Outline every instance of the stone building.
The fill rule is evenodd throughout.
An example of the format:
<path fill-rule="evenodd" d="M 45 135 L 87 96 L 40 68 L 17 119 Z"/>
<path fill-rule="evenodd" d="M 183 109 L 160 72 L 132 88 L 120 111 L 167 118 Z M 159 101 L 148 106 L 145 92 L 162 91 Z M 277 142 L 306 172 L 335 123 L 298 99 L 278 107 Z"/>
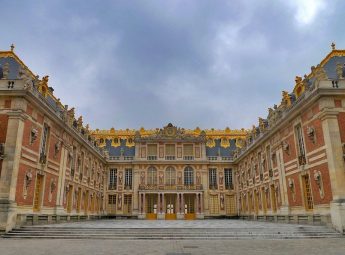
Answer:
<path fill-rule="evenodd" d="M 345 228 L 345 112 L 345 51 L 336 49 L 333 43 L 332 50 L 316 67 L 312 67 L 310 74 L 295 79 L 296 83 L 292 91 L 282 93 L 282 102 L 269 109 L 267 118 L 259 118 L 259 124 L 250 129 L 232 130 L 228 128 L 221 130 L 184 129 L 170 124 L 157 129 L 119 130 L 90 130 L 88 125 L 84 126 L 82 117 L 76 118 L 73 108 L 62 105 L 49 86 L 47 75 L 41 79 L 33 74 L 12 50 L 0 52 L 0 230 L 7 231 L 26 222 L 53 222 L 86 219 L 94 217 L 130 217 L 142 219 L 200 219 L 212 217 L 234 217 L 289 222 L 332 223 L 337 230 L 343 232 Z"/>

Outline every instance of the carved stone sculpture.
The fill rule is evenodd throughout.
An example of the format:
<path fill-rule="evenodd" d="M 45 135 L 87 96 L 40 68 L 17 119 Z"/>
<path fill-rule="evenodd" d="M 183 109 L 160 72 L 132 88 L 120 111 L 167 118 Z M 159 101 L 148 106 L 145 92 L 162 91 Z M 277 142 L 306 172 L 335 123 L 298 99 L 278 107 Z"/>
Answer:
<path fill-rule="evenodd" d="M 23 193 L 23 198 L 26 199 L 27 197 L 29 187 L 32 181 L 33 176 L 31 170 L 30 170 L 28 171 L 27 171 L 24 178 Z"/>

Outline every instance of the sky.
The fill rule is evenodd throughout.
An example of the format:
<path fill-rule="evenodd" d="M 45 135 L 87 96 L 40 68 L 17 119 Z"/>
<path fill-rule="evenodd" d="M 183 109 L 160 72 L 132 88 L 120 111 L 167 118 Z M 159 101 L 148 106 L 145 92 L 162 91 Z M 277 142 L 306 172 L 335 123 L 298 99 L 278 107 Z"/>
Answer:
<path fill-rule="evenodd" d="M 170 122 L 183 128 L 222 129 L 229 127 L 233 129 L 248 128 L 257 123 L 258 117 L 266 117 L 268 108 L 280 103 L 282 90 L 293 91 L 295 75 L 302 76 L 310 71 L 310 67 L 319 63 L 331 50 L 330 44 L 334 41 L 337 48 L 345 49 L 344 17 L 345 1 L 335 0 L 236 0 L 230 1 L 210 0 L 112 1 L 61 0 L 39 1 L 0 0 L 1 11 L 0 34 L 0 50 L 8 50 L 10 45 L 14 43 L 16 53 L 34 73 L 40 76 L 50 75 L 49 85 L 53 87 L 56 95 L 63 103 L 76 108 L 77 116 L 82 115 L 85 123 L 89 123 L 92 129 L 161 128 Z"/>

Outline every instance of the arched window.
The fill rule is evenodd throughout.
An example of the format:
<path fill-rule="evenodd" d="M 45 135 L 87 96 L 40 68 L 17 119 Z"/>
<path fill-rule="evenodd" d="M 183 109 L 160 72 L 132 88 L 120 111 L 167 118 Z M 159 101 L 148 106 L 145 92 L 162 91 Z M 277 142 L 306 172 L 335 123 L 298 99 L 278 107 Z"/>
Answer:
<path fill-rule="evenodd" d="M 175 185 L 176 175 L 176 171 L 173 167 L 169 166 L 170 167 L 167 167 L 166 171 L 165 178 L 166 182 L 165 180 L 166 185 Z"/>
<path fill-rule="evenodd" d="M 184 185 L 193 185 L 194 183 L 194 171 L 192 167 L 188 166 L 184 169 Z"/>
<path fill-rule="evenodd" d="M 158 184 L 157 183 L 157 170 L 153 167 L 149 167 L 148 169 L 147 180 L 147 184 L 152 185 Z"/>

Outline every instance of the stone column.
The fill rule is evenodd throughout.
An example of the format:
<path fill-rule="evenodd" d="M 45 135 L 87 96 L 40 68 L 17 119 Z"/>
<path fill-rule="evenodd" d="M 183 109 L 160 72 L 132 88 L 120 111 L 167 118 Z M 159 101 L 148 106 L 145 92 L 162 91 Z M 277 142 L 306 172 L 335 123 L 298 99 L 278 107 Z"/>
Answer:
<path fill-rule="evenodd" d="M 203 207 L 203 193 L 200 193 L 200 210 L 201 214 L 204 214 Z"/>
<path fill-rule="evenodd" d="M 199 193 L 195 193 L 195 211 L 196 215 L 199 214 Z"/>
<path fill-rule="evenodd" d="M 19 112 L 12 112 L 8 113 L 9 118 L 8 121 L 8 125 L 6 137 L 5 150 L 5 157 L 2 164 L 2 171 L 0 179 L 0 231 L 8 231 L 12 229 L 15 225 L 16 221 L 16 215 L 17 215 L 15 198 L 19 168 L 19 164 L 21 156 L 21 151 L 24 128 L 24 121 L 26 117 L 23 113 L 18 111 Z"/>
<path fill-rule="evenodd" d="M 185 208 L 184 197 L 184 193 L 181 193 L 181 202 L 182 206 L 181 208 L 182 210 L 181 212 L 184 216 L 185 212 Z"/>
<path fill-rule="evenodd" d="M 330 99 L 324 99 L 320 104 L 320 108 L 324 107 L 322 112 L 320 116 L 322 123 L 323 132 L 325 143 L 328 164 L 333 200 L 330 205 L 331 209 L 331 218 L 333 226 L 339 231 L 341 232 L 345 231 L 345 170 L 343 155 L 342 146 L 338 121 L 337 116 L 339 112 L 332 111 L 330 106 L 334 106 L 334 102 L 333 98 Z"/>
<path fill-rule="evenodd" d="M 174 210 L 176 214 L 179 214 L 180 212 L 180 208 L 179 197 L 179 193 L 177 193 L 176 198 L 176 202 L 174 206 L 175 207 Z"/>
<path fill-rule="evenodd" d="M 279 176 L 279 187 L 282 205 L 281 204 L 280 213 L 282 215 L 288 215 L 289 213 L 288 197 L 287 188 L 286 178 L 284 165 L 283 158 L 283 152 L 281 146 L 280 146 L 276 153 L 277 162 L 278 166 Z M 270 160 L 272 159 L 267 159 Z"/>
<path fill-rule="evenodd" d="M 133 188 L 133 215 L 138 215 L 140 209 L 139 204 L 140 197 L 138 196 L 140 179 L 140 173 L 139 169 L 133 169 L 133 184 L 132 182 Z"/>
<path fill-rule="evenodd" d="M 204 194 L 203 200 L 204 210 L 204 214 L 208 215 L 209 214 L 208 201 L 208 192 L 207 188 L 208 180 L 208 173 L 207 169 L 203 169 L 202 174 L 203 195 Z"/>
<path fill-rule="evenodd" d="M 166 194 L 163 193 L 161 194 L 162 198 L 161 211 L 161 216 L 163 220 L 165 217 L 165 199 L 164 195 Z"/>
<path fill-rule="evenodd" d="M 159 213 L 160 215 L 160 193 L 157 193 L 158 198 L 157 201 L 157 218 Z"/>
<path fill-rule="evenodd" d="M 142 198 L 141 196 L 143 195 L 139 192 L 138 195 L 138 216 L 142 214 L 142 209 L 141 211 L 142 206 L 141 202 Z"/>
<path fill-rule="evenodd" d="M 65 186 L 65 181 L 67 164 L 69 152 L 67 148 L 65 146 L 65 144 L 64 144 L 61 149 L 61 159 L 59 171 L 59 175 L 57 191 L 57 195 L 55 213 L 58 214 L 64 214 L 65 212 L 63 206 L 63 201 Z"/>
<path fill-rule="evenodd" d="M 146 216 L 146 195 L 144 191 L 143 196 L 143 213 L 142 217 L 145 218 Z"/>

